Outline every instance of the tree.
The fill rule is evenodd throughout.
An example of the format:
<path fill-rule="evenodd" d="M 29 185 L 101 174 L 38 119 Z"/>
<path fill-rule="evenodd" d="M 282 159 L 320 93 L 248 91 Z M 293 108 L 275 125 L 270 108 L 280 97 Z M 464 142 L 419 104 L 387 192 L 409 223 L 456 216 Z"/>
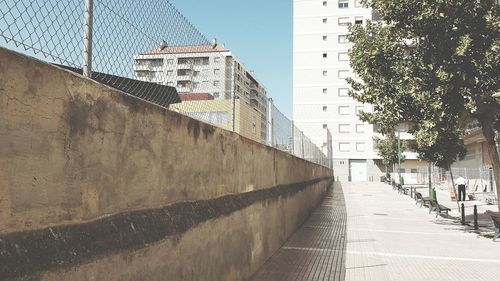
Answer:
<path fill-rule="evenodd" d="M 386 173 L 387 171 L 387 166 L 392 166 L 399 162 L 397 160 L 404 161 L 406 156 L 402 155 L 398 159 L 398 141 L 394 133 L 387 135 L 385 139 L 379 140 L 376 146 L 378 153 L 382 158 L 382 162 L 386 167 Z M 399 144 L 401 145 L 400 150 L 403 151 L 407 148 L 406 142 L 403 141 Z"/>
<path fill-rule="evenodd" d="M 500 90 L 500 15 L 500 6 L 493 0 L 401 0 L 397 1 L 377 0 L 365 0 L 364 4 L 373 8 L 375 12 L 379 16 L 380 22 L 368 22 L 365 26 L 357 25 L 351 27 L 350 41 L 354 43 L 350 52 L 351 66 L 363 81 L 349 80 L 352 87 L 351 95 L 359 101 L 372 104 L 374 108 L 373 113 L 361 113 L 360 118 L 371 123 L 381 123 L 382 132 L 390 132 L 400 121 L 411 121 L 414 125 L 411 131 L 416 137 L 415 149 L 422 159 L 433 162 L 438 166 L 449 169 L 453 162 L 465 156 L 463 137 L 471 121 L 476 120 L 480 125 L 487 142 L 488 152 L 492 162 L 496 183 L 497 195 L 500 195 L 500 161 L 495 139 L 500 129 L 500 102 L 492 96 Z"/>

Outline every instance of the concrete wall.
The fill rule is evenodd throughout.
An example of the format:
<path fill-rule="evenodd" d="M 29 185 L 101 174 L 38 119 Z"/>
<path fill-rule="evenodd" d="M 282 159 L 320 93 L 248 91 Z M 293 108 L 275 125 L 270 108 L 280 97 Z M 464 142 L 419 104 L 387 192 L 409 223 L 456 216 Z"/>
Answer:
<path fill-rule="evenodd" d="M 8 280 L 20 277 L 32 280 L 229 280 L 245 280 L 271 255 L 304 220 L 319 201 L 331 182 L 332 171 L 237 135 L 147 103 L 48 64 L 0 48 L 0 242 L 0 280 Z"/>

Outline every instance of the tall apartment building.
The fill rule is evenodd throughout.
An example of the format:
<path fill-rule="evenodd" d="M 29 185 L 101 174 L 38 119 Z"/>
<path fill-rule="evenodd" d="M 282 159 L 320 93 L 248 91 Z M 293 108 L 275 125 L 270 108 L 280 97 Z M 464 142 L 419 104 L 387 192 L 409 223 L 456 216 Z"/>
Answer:
<path fill-rule="evenodd" d="M 294 16 L 293 113 L 295 124 L 321 148 L 327 141 L 327 128 L 332 132 L 332 147 L 333 167 L 340 180 L 363 181 L 378 180 L 383 173 L 379 157 L 374 149 L 374 129 L 372 125 L 360 121 L 356 114 L 360 111 L 370 111 L 372 106 L 361 104 L 348 96 L 349 86 L 345 79 L 349 77 L 355 77 L 350 67 L 348 52 L 352 44 L 347 41 L 348 23 L 357 24 L 362 24 L 368 19 L 372 19 L 372 11 L 362 7 L 359 0 L 294 0 Z"/>
<path fill-rule="evenodd" d="M 263 84 L 258 81 L 254 74 L 250 71 L 227 49 L 223 45 L 214 44 L 187 46 L 169 46 L 163 41 L 157 49 L 147 51 L 135 57 L 134 71 L 136 79 L 145 81 L 154 82 L 176 87 L 180 95 L 187 94 L 210 94 L 209 100 L 237 100 L 239 101 L 226 104 L 234 106 L 240 102 L 244 102 L 260 114 L 260 126 L 254 126 L 260 130 L 260 141 L 265 143 L 267 136 L 267 92 Z M 238 122 L 233 121 L 233 128 L 238 127 Z M 218 106 L 212 110 L 221 110 Z M 199 109 L 194 113 L 200 115 Z M 207 103 L 213 103 L 213 101 L 207 101 Z M 232 116 L 226 116 L 228 120 Z"/>

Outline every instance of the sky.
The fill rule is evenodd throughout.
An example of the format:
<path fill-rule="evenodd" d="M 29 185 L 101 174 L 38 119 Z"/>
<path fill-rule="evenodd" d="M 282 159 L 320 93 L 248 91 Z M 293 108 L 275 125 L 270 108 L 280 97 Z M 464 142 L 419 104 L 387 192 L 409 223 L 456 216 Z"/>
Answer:
<path fill-rule="evenodd" d="M 288 117 L 292 118 L 292 9 L 293 1 L 285 0 L 169 0 L 172 4 L 208 38 L 217 38 L 218 43 L 225 45 L 249 70 L 253 70 L 257 78 L 263 83 L 278 109 Z"/>

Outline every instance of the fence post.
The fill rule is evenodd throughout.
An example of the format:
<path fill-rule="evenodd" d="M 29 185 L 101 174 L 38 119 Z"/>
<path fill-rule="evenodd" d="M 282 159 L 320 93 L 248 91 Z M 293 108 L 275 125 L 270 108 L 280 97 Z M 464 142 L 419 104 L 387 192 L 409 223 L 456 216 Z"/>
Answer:
<path fill-rule="evenodd" d="M 84 50 L 84 58 L 83 75 L 91 79 L 92 67 L 92 43 L 93 27 L 93 0 L 85 0 L 85 28 L 84 45 L 85 43 Z"/>
<path fill-rule="evenodd" d="M 274 136 L 273 132 L 274 128 L 273 111 L 273 100 L 272 98 L 268 98 L 268 114 L 267 118 L 268 118 L 267 123 L 269 128 L 268 129 L 268 145 L 274 147 L 274 140 L 273 142 Z"/>
<path fill-rule="evenodd" d="M 232 132 L 237 132 L 235 131 L 236 127 L 235 125 L 236 123 L 236 101 L 237 97 L 235 92 L 233 92 L 232 103 Z M 241 111 L 240 114 L 241 115 Z M 241 116 L 239 117 L 241 118 Z"/>
<path fill-rule="evenodd" d="M 465 225 L 465 214 L 464 203 L 462 203 L 461 206 L 461 224 L 464 225 Z"/>
<path fill-rule="evenodd" d="M 477 205 L 474 205 L 474 229 L 477 230 L 478 230 L 478 218 L 477 209 Z"/>

